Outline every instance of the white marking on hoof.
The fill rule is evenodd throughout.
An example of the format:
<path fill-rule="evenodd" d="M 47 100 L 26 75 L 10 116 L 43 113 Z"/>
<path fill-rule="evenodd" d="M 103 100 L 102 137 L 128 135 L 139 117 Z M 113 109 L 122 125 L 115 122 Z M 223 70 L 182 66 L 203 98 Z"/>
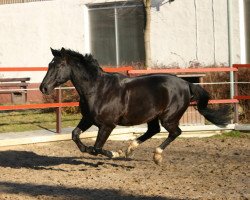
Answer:
<path fill-rule="evenodd" d="M 119 152 L 113 151 L 111 151 L 112 157 L 113 158 L 117 158 L 124 157 L 125 156 L 122 150 L 117 151 Z"/>
<path fill-rule="evenodd" d="M 153 158 L 155 163 L 158 165 L 160 165 L 161 164 L 163 159 L 161 154 L 159 154 L 155 153 Z"/>
<path fill-rule="evenodd" d="M 160 154 L 164 151 L 159 147 L 158 146 L 155 150 L 155 153 Z"/>
<path fill-rule="evenodd" d="M 159 147 L 158 146 L 155 150 L 154 157 L 153 156 L 154 162 L 158 165 L 160 165 L 162 163 L 163 157 L 162 159 L 162 154 L 163 150 Z"/>
<path fill-rule="evenodd" d="M 127 148 L 126 155 L 127 158 L 132 156 L 133 155 L 133 151 L 139 146 L 139 142 L 138 144 L 137 140 L 133 140 L 129 147 Z"/>
<path fill-rule="evenodd" d="M 119 156 L 121 157 L 125 157 L 125 153 L 121 150 L 118 150 Z"/>
<path fill-rule="evenodd" d="M 139 144 L 137 140 L 133 140 L 131 144 L 131 146 L 135 148 L 139 146 Z"/>
<path fill-rule="evenodd" d="M 112 154 L 112 158 L 116 158 L 119 157 L 119 153 L 117 152 L 111 151 Z"/>

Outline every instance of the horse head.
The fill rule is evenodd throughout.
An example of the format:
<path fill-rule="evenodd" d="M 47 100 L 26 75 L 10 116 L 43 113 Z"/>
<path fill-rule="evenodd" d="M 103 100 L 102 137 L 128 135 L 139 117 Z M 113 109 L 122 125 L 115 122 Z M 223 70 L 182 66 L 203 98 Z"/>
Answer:
<path fill-rule="evenodd" d="M 63 48 L 60 50 L 55 50 L 51 48 L 52 55 L 54 56 L 54 57 L 50 63 L 49 62 L 48 70 L 40 86 L 40 91 L 45 94 L 50 94 L 53 89 L 66 82 L 69 80 L 70 80 L 71 70 L 70 66 L 68 65 L 67 58 L 66 50 Z"/>

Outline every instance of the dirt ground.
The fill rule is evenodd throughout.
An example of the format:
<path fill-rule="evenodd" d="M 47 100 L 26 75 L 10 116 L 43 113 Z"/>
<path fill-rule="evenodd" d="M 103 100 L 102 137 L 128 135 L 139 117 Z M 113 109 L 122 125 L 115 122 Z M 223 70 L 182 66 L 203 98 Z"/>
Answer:
<path fill-rule="evenodd" d="M 161 143 L 162 139 L 152 139 L 139 146 L 132 160 L 111 160 L 101 156 L 94 156 L 80 153 L 73 141 L 68 141 L 38 144 L 26 145 L 0 148 L 0 199 L 7 199 L 11 200 L 20 199 L 28 200 L 33 199 L 53 199 L 57 200 L 80 199 L 86 200 L 97 199 L 104 199 L 125 200 L 132 199 L 163 200 L 196 199 L 250 199 L 250 139 L 248 138 L 210 138 L 196 139 L 192 138 L 186 139 L 182 138 L 178 139 L 170 145 L 168 149 L 164 151 L 164 158 L 162 166 L 157 166 L 152 160 L 154 148 Z M 128 145 L 129 141 L 121 142 L 113 141 L 109 141 L 105 144 L 106 149 L 114 150 L 125 149 Z M 91 139 L 84 142 L 89 145 L 94 143 Z"/>

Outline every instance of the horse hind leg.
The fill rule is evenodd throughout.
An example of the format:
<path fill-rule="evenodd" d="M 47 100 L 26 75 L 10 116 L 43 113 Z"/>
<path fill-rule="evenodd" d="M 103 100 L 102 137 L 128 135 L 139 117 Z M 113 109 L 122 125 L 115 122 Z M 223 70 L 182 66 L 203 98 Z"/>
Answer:
<path fill-rule="evenodd" d="M 156 118 L 153 120 L 148 122 L 148 130 L 142 135 L 136 139 L 132 141 L 128 148 L 127 147 L 126 156 L 127 158 L 132 157 L 134 151 L 139 145 L 140 144 L 145 141 L 152 137 L 154 135 L 160 132 L 160 127 L 158 118 Z"/>
<path fill-rule="evenodd" d="M 163 159 L 162 157 L 162 153 L 164 149 L 180 135 L 182 131 L 181 130 L 178 126 L 178 123 L 171 124 L 162 122 L 162 125 L 169 133 L 168 137 L 161 145 L 156 148 L 154 154 L 153 158 L 155 163 L 159 165 L 161 164 Z"/>

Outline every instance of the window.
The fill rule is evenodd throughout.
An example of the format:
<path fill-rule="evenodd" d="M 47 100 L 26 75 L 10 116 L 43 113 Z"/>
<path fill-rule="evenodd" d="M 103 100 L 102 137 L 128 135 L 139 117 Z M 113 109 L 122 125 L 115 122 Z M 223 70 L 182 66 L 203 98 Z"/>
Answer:
<path fill-rule="evenodd" d="M 3 4 L 8 4 L 23 3 L 33 2 L 42 1 L 50 1 L 48 0 L 0 0 L 0 5 Z"/>
<path fill-rule="evenodd" d="M 91 52 L 95 57 L 101 65 L 116 66 L 123 65 L 127 65 L 131 64 L 135 62 L 144 62 L 145 57 L 144 42 L 144 22 L 145 24 L 144 15 L 144 9 L 141 3 L 137 3 L 134 1 L 131 5 L 131 2 L 110 4 L 109 3 L 93 5 L 89 6 L 90 32 L 90 44 Z"/>

